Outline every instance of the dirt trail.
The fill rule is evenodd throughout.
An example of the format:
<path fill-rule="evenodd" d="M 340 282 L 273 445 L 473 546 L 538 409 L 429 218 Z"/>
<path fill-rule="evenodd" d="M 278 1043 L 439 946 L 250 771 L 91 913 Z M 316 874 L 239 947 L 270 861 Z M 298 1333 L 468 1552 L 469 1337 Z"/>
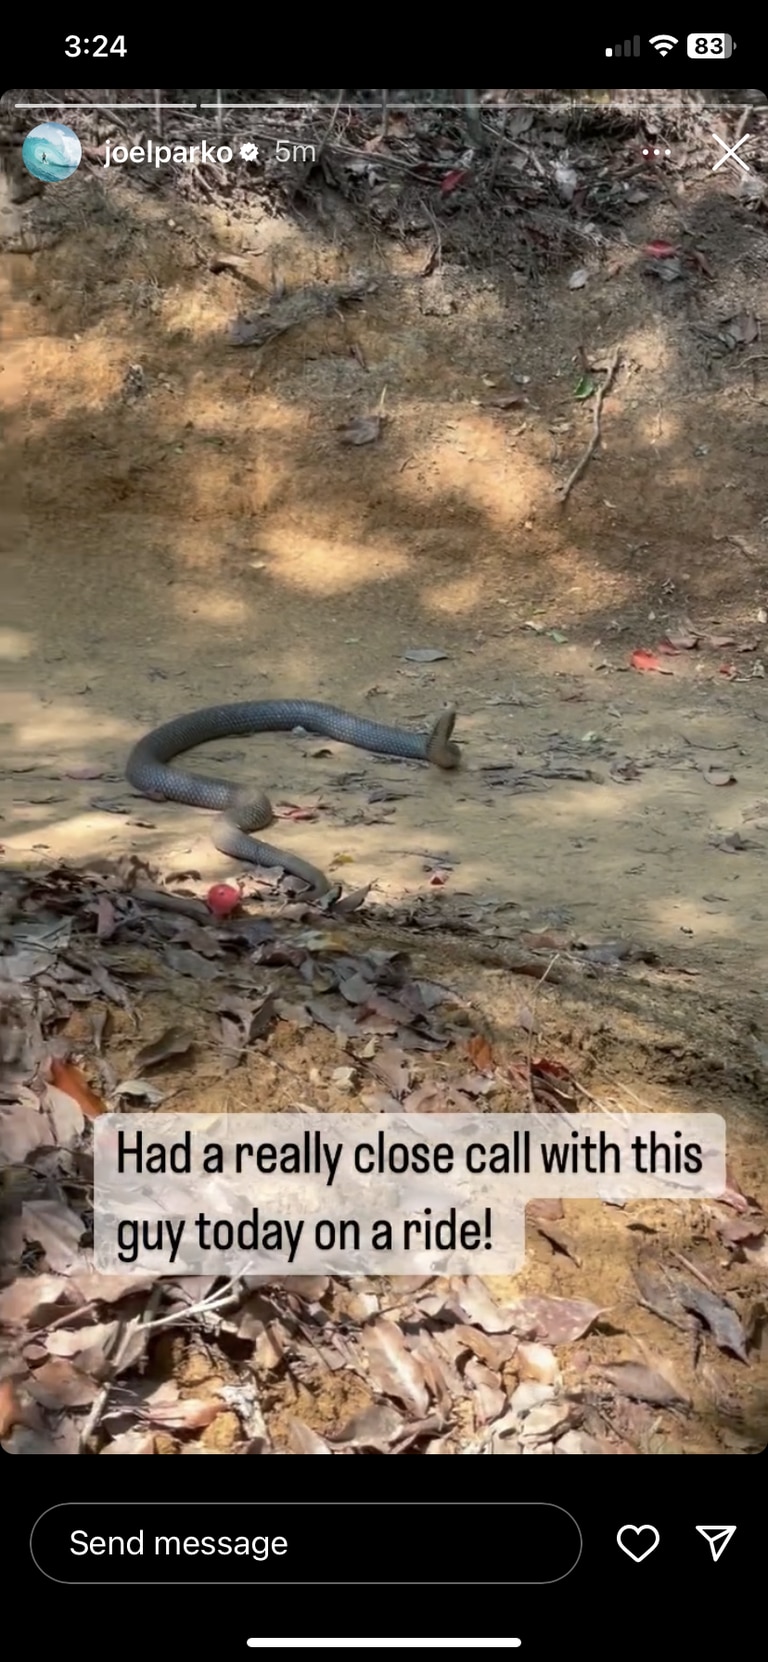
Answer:
<path fill-rule="evenodd" d="M 392 907 L 428 894 L 434 869 L 448 874 L 434 905 L 486 907 L 495 928 L 568 930 L 586 942 L 625 941 L 658 954 L 658 969 L 541 993 L 542 1046 L 575 1064 L 593 1091 L 631 1087 L 648 1104 L 725 1111 L 740 1187 L 766 1204 L 768 683 L 759 670 L 767 655 L 768 531 L 764 518 L 764 368 L 712 357 L 695 325 L 703 316 L 767 312 L 767 237 L 741 219 L 725 185 L 700 205 L 699 236 L 717 280 L 655 285 L 626 244 L 579 290 L 556 272 L 537 287 L 448 267 L 427 305 L 418 260 L 341 238 L 337 249 L 255 207 L 247 223 L 194 214 L 114 185 L 108 199 L 85 179 L 72 184 L 73 228 L 50 250 L 0 259 L 5 466 L 0 643 L 5 728 L 0 791 L 4 860 L 24 866 L 138 853 L 168 873 L 195 870 L 208 882 L 233 875 L 208 838 L 205 814 L 134 799 L 121 777 L 127 750 L 143 730 L 186 709 L 224 700 L 277 695 L 320 698 L 384 721 L 421 724 L 453 701 L 466 764 L 456 778 L 291 735 L 215 745 L 203 760 L 223 776 L 258 779 L 279 806 L 317 807 L 315 820 L 280 819 L 272 835 L 353 886 L 374 881 L 371 904 Z M 245 301 L 237 276 L 207 271 L 205 254 L 256 248 L 253 269 L 294 288 L 370 270 L 373 288 L 362 303 L 294 329 L 257 352 L 227 345 L 226 326 Z M 536 1285 L 621 1306 L 634 1242 L 620 1210 L 568 1207 L 577 1264 L 537 1238 L 519 1286 Z M 412 939 L 418 967 L 452 979 L 503 1046 L 520 1043 L 520 1005 L 531 993 L 498 963 L 482 965 L 446 934 Z M 563 509 L 555 494 L 589 439 L 593 404 L 573 401 L 579 346 L 598 370 L 619 345 L 622 365 L 603 412 L 603 444 Z M 638 673 L 629 658 L 692 623 L 700 645 L 657 658 L 664 673 Z M 381 405 L 388 419 L 376 444 L 346 445 L 338 429 Z M 302 1036 L 298 1063 L 323 1084 L 333 1052 L 327 1035 Z M 747 1303 L 766 1271 L 732 1263 L 723 1281 Z M 653 1215 L 667 1245 L 691 1252 L 691 1222 Z M 665 228 L 665 206 L 636 212 L 633 246 Z M 642 1311 L 633 1333 L 660 1347 L 659 1322 Z M 722 1432 L 701 1424 L 695 1446 L 723 1448 Z M 403 940 L 390 914 L 379 926 L 382 944 Z M 446 654 L 432 663 L 407 660 L 418 647 Z M 202 1108 L 214 1098 L 190 1077 L 189 1089 Z M 315 1403 L 318 1428 L 341 1409 Z M 664 1334 L 685 1371 L 684 1340 Z"/>

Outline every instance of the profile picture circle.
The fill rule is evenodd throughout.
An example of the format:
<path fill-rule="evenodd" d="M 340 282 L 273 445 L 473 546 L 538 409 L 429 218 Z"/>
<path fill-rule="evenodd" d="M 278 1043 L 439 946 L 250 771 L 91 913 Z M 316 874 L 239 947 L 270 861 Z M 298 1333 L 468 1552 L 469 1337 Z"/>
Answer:
<path fill-rule="evenodd" d="M 48 183 L 59 182 L 68 178 L 77 170 L 82 157 L 81 141 L 69 126 L 55 122 L 43 122 L 31 130 L 24 140 L 22 148 L 22 159 L 27 171 L 37 179 Z"/>

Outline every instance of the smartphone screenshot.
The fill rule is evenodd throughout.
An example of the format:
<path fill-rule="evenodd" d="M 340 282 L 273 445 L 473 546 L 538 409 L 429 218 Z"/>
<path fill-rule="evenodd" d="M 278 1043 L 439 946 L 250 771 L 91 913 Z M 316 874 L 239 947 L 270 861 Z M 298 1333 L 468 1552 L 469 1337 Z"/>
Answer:
<path fill-rule="evenodd" d="M 514 49 L 515 89 L 175 88 L 143 84 L 251 74 L 228 41 L 182 39 L 173 58 L 146 26 L 55 32 L 7 57 L 0 101 L 0 674 L 0 1470 L 9 1586 L 46 1653 L 87 1619 L 115 1659 L 171 1641 L 194 1657 L 291 1650 L 515 1650 L 536 1657 L 580 1632 L 633 1656 L 732 1635 L 758 1566 L 754 1494 L 768 1442 L 768 502 L 768 69 L 758 28 L 727 17 L 728 33 L 531 22 Z M 507 1457 L 553 1457 L 553 1466 L 504 1467 Z M 282 53 L 276 78 L 308 70 Z M 358 1458 L 331 1474 L 315 1457 Z"/>

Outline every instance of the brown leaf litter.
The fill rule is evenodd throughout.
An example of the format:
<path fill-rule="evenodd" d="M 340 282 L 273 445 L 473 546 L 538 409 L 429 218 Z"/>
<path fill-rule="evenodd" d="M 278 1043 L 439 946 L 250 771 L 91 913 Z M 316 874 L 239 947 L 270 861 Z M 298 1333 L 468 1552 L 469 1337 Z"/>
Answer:
<path fill-rule="evenodd" d="M 558 1112 L 600 1105 L 566 1062 L 546 1051 L 553 965 L 577 987 L 587 977 L 656 973 L 634 953 L 544 930 L 488 933 L 488 915 L 458 899 L 450 916 L 462 942 L 541 982 L 510 1035 L 495 1040 L 469 999 L 438 973 L 416 973 L 408 942 L 428 961 L 449 914 L 427 899 L 396 919 L 404 946 L 380 946 L 396 925 L 387 907 L 365 912 L 366 892 L 316 905 L 287 899 L 273 873 L 274 909 L 250 901 L 246 879 L 239 907 L 216 916 L 193 876 L 173 891 L 137 860 L 84 872 L 65 866 L 4 882 L 0 992 L 0 1439 L 11 1453 L 635 1453 L 663 1446 L 747 1453 L 763 1432 L 754 1389 L 738 1416 L 730 1406 L 764 1354 L 765 1219 L 731 1172 L 720 1203 L 697 1207 L 694 1230 L 682 1219 L 672 1247 L 663 1217 L 651 1208 L 621 1209 L 543 1201 L 529 1205 L 529 1261 L 513 1282 L 466 1277 L 222 1279 L 102 1275 L 92 1262 L 92 1122 L 103 1113 L 174 1102 L 180 1110 L 279 1108 L 371 1112 L 525 1111 L 526 1106 Z M 592 1297 L 590 1283 L 613 1230 L 632 1240 L 633 1279 Z"/>

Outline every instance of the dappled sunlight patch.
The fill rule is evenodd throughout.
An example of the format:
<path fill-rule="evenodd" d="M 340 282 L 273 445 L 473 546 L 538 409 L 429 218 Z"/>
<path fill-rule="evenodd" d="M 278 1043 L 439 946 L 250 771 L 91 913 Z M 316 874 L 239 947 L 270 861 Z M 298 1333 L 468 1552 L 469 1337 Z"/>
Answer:
<path fill-rule="evenodd" d="M 26 435 L 39 435 L 49 429 L 61 430 L 62 402 L 66 400 L 66 421 L 75 424 L 79 414 L 103 413 L 120 391 L 122 371 L 112 338 L 92 336 L 72 340 L 53 334 L 44 335 L 34 334 L 5 354 L 10 380 L 4 375 L 3 401 L 6 410 L 16 410 Z M 44 361 L 45 393 L 43 397 L 40 381 L 41 365 Z"/>
<path fill-rule="evenodd" d="M 36 637 L 26 631 L 7 627 L 0 627 L 0 659 L 12 662 L 21 660 L 33 654 L 38 648 L 38 643 Z"/>
<path fill-rule="evenodd" d="M 475 571 L 466 576 L 447 581 L 443 579 L 421 588 L 421 599 L 425 608 L 453 616 L 457 613 L 474 610 L 482 598 L 483 587 L 480 574 Z"/>
<path fill-rule="evenodd" d="M 646 445 L 649 449 L 656 450 L 662 441 L 664 446 L 681 443 L 688 444 L 684 426 L 680 416 L 674 414 L 670 407 L 656 411 L 650 410 L 644 411 L 632 410 L 632 446 L 634 454 L 641 454 L 641 446 Z"/>
<path fill-rule="evenodd" d="M 675 332 L 675 325 L 671 317 L 662 322 L 657 316 L 654 328 L 649 328 L 646 319 L 638 328 L 626 327 L 623 334 L 623 343 L 627 361 L 638 366 L 642 374 L 652 371 L 656 375 L 662 375 L 666 372 L 673 377 L 677 374 L 679 363 L 679 344 Z M 596 354 L 598 364 L 602 362 L 600 355 Z M 660 391 L 663 392 L 663 386 L 659 383 Z"/>
<path fill-rule="evenodd" d="M 269 541 L 272 546 L 269 569 L 273 576 L 291 587 L 309 590 L 319 595 L 347 594 L 351 589 L 408 572 L 409 560 L 391 546 L 386 552 L 378 542 L 375 549 L 362 549 L 359 541 L 346 542 L 317 537 L 293 530 L 280 534 L 270 528 Z"/>
<path fill-rule="evenodd" d="M 177 585 L 173 591 L 175 609 L 180 617 L 193 618 L 205 617 L 206 621 L 212 624 L 244 624 L 249 616 L 249 607 L 245 601 L 223 591 L 212 591 L 207 588 L 199 589 L 189 586 L 182 587 Z"/>
<path fill-rule="evenodd" d="M 489 527 L 509 530 L 510 516 L 528 516 L 532 501 L 548 490 L 551 497 L 551 475 L 530 453 L 510 448 L 510 420 L 518 425 L 526 410 L 512 411 L 509 415 L 478 409 L 467 415 L 464 406 L 447 405 L 437 409 L 429 407 L 427 437 L 413 444 L 404 422 L 403 442 L 407 460 L 397 479 L 397 495 L 422 502 L 425 484 L 462 504 L 463 511 L 480 511 Z M 438 517 L 442 519 L 453 511 L 450 501 L 440 505 Z M 423 414 L 415 407 L 409 413 L 421 424 Z M 499 490 L 500 476 L 506 481 L 503 494 Z"/>
<path fill-rule="evenodd" d="M 124 719 L 96 712 L 86 704 L 63 699 L 58 694 L 56 703 L 44 705 L 32 694 L 16 690 L 3 694 L 4 715 L 12 733 L 10 744 L 6 743 L 6 757 L 41 764 L 45 762 L 60 768 L 80 763 L 97 749 L 96 737 L 98 733 L 98 748 L 112 740 L 123 742 L 130 733 L 130 724 Z"/>
<path fill-rule="evenodd" d="M 182 331 L 189 337 L 195 337 L 204 345 L 212 333 L 223 338 L 223 332 L 231 316 L 233 293 L 225 282 L 219 287 L 174 287 L 164 290 L 159 307 L 159 320 L 171 334 Z M 253 260 L 253 269 L 255 274 L 264 269 L 264 261 Z M 269 283 L 269 270 L 268 265 L 264 276 Z"/>
<path fill-rule="evenodd" d="M 117 834 L 121 825 L 109 814 L 95 810 L 68 814 L 48 820 L 40 816 L 46 812 L 39 804 L 32 802 L 15 804 L 13 829 L 5 833 L 3 843 L 6 859 L 28 859 L 31 855 L 48 856 L 55 852 L 55 857 L 63 859 L 84 859 L 97 857 L 107 851 L 114 854 L 117 845 L 124 840 Z"/>

